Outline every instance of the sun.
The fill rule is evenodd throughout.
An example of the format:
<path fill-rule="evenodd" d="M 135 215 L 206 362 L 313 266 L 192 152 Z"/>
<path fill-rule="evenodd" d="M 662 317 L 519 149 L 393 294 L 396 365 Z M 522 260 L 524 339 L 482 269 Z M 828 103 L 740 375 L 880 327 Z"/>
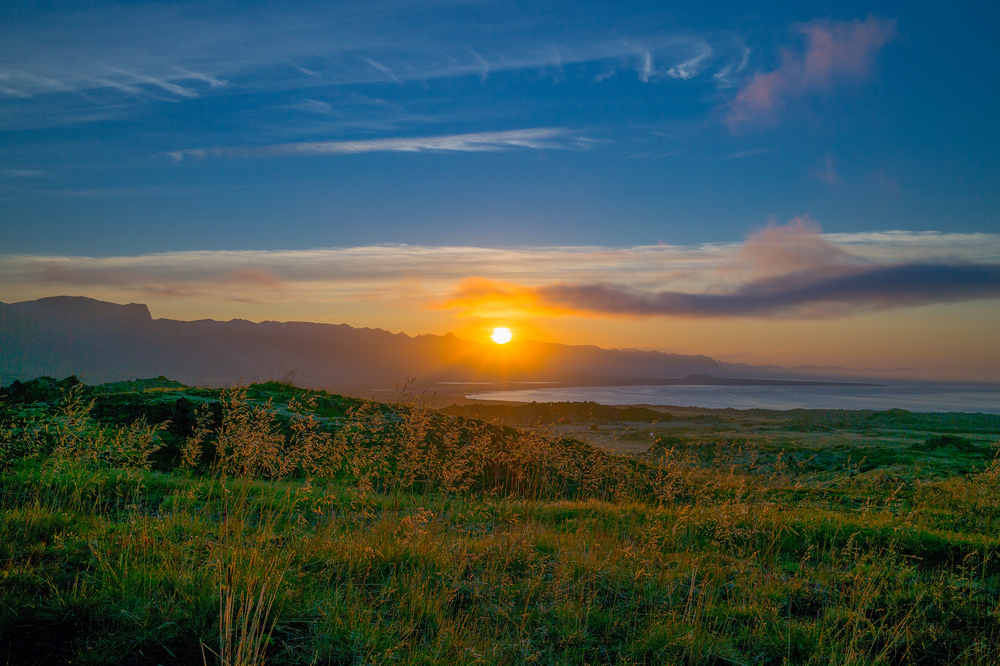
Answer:
<path fill-rule="evenodd" d="M 511 341 L 513 336 L 511 330 L 505 327 L 495 327 L 491 335 L 491 339 L 498 344 L 505 344 Z"/>

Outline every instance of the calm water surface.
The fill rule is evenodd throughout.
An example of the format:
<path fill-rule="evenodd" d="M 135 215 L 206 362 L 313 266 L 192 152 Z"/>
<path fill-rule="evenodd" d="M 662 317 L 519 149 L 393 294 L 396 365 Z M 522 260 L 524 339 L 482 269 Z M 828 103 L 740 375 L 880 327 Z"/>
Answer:
<path fill-rule="evenodd" d="M 483 400 L 505 400 L 531 402 L 589 401 L 610 405 L 642 404 L 745 409 L 758 408 L 784 410 L 796 408 L 837 409 L 863 409 L 882 410 L 896 408 L 922 412 L 975 412 L 1000 414 L 1000 384 L 972 384 L 929 382 L 891 382 L 881 386 L 638 386 L 547 388 L 501 391 L 473 394 L 469 398 Z"/>

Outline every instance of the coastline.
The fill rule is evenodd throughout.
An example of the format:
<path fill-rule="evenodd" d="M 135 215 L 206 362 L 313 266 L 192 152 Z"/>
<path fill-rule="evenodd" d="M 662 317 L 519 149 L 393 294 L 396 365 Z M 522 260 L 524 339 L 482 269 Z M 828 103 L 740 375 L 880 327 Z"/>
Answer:
<path fill-rule="evenodd" d="M 677 406 L 710 409 L 764 409 L 782 411 L 797 409 L 887 410 L 901 409 L 913 412 L 947 412 L 1000 414 L 1000 384 L 939 382 L 887 382 L 883 384 L 793 382 L 789 383 L 715 384 L 646 384 L 533 388 L 466 393 L 463 397 L 470 401 L 523 403 L 538 402 L 594 402 L 600 404 L 663 407 Z"/>

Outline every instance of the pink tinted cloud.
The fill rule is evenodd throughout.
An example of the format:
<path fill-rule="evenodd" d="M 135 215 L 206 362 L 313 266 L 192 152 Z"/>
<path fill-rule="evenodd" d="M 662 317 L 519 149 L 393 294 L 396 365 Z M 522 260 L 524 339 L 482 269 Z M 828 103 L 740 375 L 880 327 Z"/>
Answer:
<path fill-rule="evenodd" d="M 812 93 L 828 91 L 837 85 L 863 81 L 869 75 L 879 51 L 896 34 L 896 21 L 869 18 L 864 21 L 842 22 L 819 21 L 796 27 L 806 38 L 806 49 L 804 53 L 785 50 L 781 52 L 781 63 L 776 70 L 755 75 L 739 91 L 728 112 L 727 121 L 732 130 L 742 125 L 755 125 L 770 124 L 777 121 L 789 100 Z"/>
<path fill-rule="evenodd" d="M 855 257 L 826 238 L 823 234 L 821 226 L 809 216 L 797 217 L 782 225 L 773 223 L 749 235 L 739 251 L 736 260 L 730 270 L 759 279 L 805 271 L 820 271 L 841 270 L 858 262 Z"/>

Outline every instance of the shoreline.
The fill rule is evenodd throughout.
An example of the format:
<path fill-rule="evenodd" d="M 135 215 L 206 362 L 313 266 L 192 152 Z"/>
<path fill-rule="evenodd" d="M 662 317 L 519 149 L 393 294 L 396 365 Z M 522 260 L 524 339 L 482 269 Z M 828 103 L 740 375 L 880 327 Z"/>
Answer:
<path fill-rule="evenodd" d="M 787 411 L 795 409 L 861 411 L 877 412 L 895 409 L 926 413 L 967 413 L 1000 414 L 1000 384 L 921 383 L 908 382 L 877 385 L 839 384 L 686 384 L 568 387 L 483 391 L 463 395 L 464 400 L 488 403 L 532 403 L 592 402 L 605 405 L 662 408 L 682 408 Z"/>

